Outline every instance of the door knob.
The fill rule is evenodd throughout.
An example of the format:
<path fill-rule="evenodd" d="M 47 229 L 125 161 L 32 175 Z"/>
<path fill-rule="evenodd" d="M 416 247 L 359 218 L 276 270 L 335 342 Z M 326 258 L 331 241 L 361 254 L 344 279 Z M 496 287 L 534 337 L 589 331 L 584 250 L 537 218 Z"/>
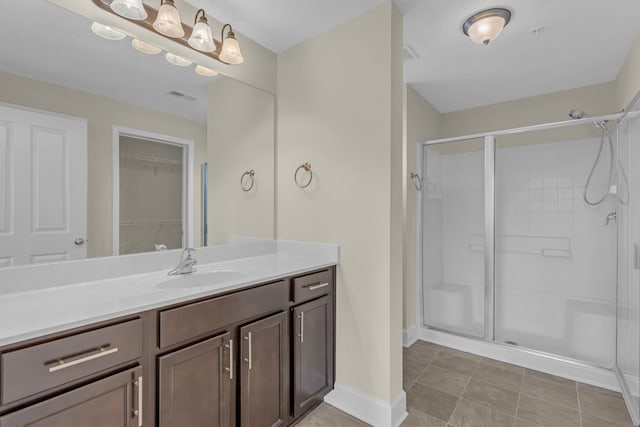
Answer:
<path fill-rule="evenodd" d="M 74 240 L 74 244 L 78 246 L 80 246 L 84 244 L 85 243 L 85 239 L 83 238 L 75 238 Z"/>

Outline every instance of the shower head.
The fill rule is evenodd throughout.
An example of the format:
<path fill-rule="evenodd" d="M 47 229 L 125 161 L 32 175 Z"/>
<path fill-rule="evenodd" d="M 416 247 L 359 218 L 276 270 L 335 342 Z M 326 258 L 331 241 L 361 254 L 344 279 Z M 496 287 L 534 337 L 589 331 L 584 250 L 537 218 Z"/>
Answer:
<path fill-rule="evenodd" d="M 584 112 L 584 111 L 576 109 L 574 109 L 569 112 L 569 115 L 571 118 L 576 120 L 585 118 L 590 116 Z"/>
<path fill-rule="evenodd" d="M 581 110 L 577 109 L 574 109 L 569 112 L 569 115 L 572 119 L 577 120 L 591 117 L 590 115 Z M 593 124 L 595 127 L 602 131 L 606 131 L 606 122 L 598 122 L 594 121 Z"/>

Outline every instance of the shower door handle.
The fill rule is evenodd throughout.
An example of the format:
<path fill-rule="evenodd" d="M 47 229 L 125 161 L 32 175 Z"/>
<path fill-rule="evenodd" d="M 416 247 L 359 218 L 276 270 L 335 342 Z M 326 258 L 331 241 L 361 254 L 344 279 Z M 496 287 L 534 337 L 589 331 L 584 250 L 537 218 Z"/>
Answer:
<path fill-rule="evenodd" d="M 636 243 L 635 245 L 634 243 L 634 268 L 638 270 L 640 270 L 640 245 Z"/>

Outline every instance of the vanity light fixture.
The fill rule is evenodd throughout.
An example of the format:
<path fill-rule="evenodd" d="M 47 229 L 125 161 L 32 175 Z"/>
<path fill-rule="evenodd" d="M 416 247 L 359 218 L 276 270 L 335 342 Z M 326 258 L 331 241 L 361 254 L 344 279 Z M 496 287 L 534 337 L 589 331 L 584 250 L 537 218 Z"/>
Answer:
<path fill-rule="evenodd" d="M 158 47 L 146 42 L 139 39 L 134 38 L 131 43 L 132 47 L 138 51 L 145 54 L 154 55 L 159 53 L 163 50 Z"/>
<path fill-rule="evenodd" d="M 221 50 L 219 54 L 219 59 L 224 62 L 230 64 L 235 65 L 243 63 L 244 59 L 241 53 L 239 45 L 236 39 L 235 40 L 235 35 L 230 24 L 225 24 L 222 29 L 221 34 L 221 40 L 223 40 Z M 225 39 L 224 35 L 225 27 L 229 27 L 229 30 Z"/>
<path fill-rule="evenodd" d="M 498 37 L 502 32 L 504 28 L 510 21 L 511 17 L 511 13 L 508 9 L 502 8 L 492 8 L 477 13 L 468 18 L 464 23 L 462 27 L 464 34 L 468 36 L 472 41 L 478 44 L 487 45 Z"/>
<path fill-rule="evenodd" d="M 161 5 L 156 18 L 152 26 L 154 30 L 161 34 L 171 38 L 182 38 L 185 34 L 184 29 L 183 29 L 179 12 L 176 7 L 173 0 L 161 0 Z"/>
<path fill-rule="evenodd" d="M 174 65 L 184 67 L 188 66 L 192 64 L 192 61 L 189 60 L 185 58 L 174 54 L 170 52 L 166 52 L 165 59 L 170 63 Z"/>
<path fill-rule="evenodd" d="M 91 26 L 91 30 L 98 36 L 108 40 L 121 40 L 125 38 L 126 34 L 119 30 L 114 28 L 94 21 Z"/>
<path fill-rule="evenodd" d="M 216 50 L 216 46 L 212 36 L 212 32 L 203 9 L 199 9 L 196 14 L 194 20 L 194 26 L 191 35 L 188 40 L 188 44 L 193 48 L 199 51 L 206 52 L 212 52 Z"/>
<path fill-rule="evenodd" d="M 223 24 L 220 41 L 212 37 L 212 30 L 204 10 L 200 9 L 196 12 L 193 28 L 187 24 L 181 22 L 180 14 L 173 0 L 160 0 L 160 6 L 157 10 L 139 0 L 83 0 L 89 1 L 103 10 L 122 19 L 126 19 L 148 31 L 153 31 L 165 37 L 169 38 L 174 42 L 191 49 L 214 60 L 230 65 L 242 64 L 244 60 L 240 47 L 230 24 Z M 172 50 L 169 46 L 160 50 L 156 47 L 142 41 L 134 41 L 132 46 L 143 53 L 153 54 L 159 53 L 163 50 Z M 126 15 L 127 11 L 136 7 L 138 3 L 142 3 L 142 10 L 148 15 L 144 18 L 140 15 L 132 14 Z"/>
<path fill-rule="evenodd" d="M 147 19 L 148 15 L 144 7 L 142 0 L 113 0 L 110 5 L 111 10 L 112 10 L 119 15 L 129 19 L 136 20 L 142 20 Z"/>
<path fill-rule="evenodd" d="M 212 77 L 217 75 L 218 73 L 216 71 L 198 64 L 195 69 L 195 72 L 200 75 L 206 77 Z"/>

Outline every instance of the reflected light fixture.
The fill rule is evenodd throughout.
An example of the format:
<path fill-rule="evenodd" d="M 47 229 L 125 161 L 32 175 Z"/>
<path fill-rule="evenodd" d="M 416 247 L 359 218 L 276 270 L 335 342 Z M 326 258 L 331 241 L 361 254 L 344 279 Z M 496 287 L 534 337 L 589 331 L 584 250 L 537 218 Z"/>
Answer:
<path fill-rule="evenodd" d="M 165 59 L 170 63 L 174 65 L 184 67 L 188 66 L 192 64 L 192 61 L 189 60 L 185 58 L 174 54 L 170 52 L 166 52 Z"/>
<path fill-rule="evenodd" d="M 477 13 L 468 18 L 464 23 L 462 28 L 464 33 L 474 42 L 478 44 L 487 45 L 497 38 L 502 32 L 504 28 L 510 21 L 511 17 L 511 13 L 508 9 L 502 8 L 492 8 Z"/>
<path fill-rule="evenodd" d="M 105 25 L 94 21 L 91 26 L 91 30 L 97 35 L 105 39 L 112 40 L 123 40 L 127 35 L 123 32 L 110 26 Z"/>
<path fill-rule="evenodd" d="M 185 34 L 184 29 L 183 29 L 179 12 L 176 7 L 173 0 L 161 0 L 161 5 L 156 18 L 152 26 L 157 32 L 171 38 L 182 38 Z"/>
<path fill-rule="evenodd" d="M 243 63 L 244 59 L 241 53 L 239 45 L 236 39 L 235 40 L 235 35 L 230 24 L 225 24 L 222 29 L 221 35 L 222 45 L 221 50 L 218 57 L 222 61 L 229 64 L 235 65 Z M 224 35 L 225 27 L 229 27 L 229 30 L 225 39 Z"/>
<path fill-rule="evenodd" d="M 142 20 L 147 19 L 148 15 L 141 0 L 112 0 L 110 7 L 113 11 L 119 15 L 129 19 L 136 20 Z"/>
<path fill-rule="evenodd" d="M 212 77 L 218 75 L 218 71 L 217 73 L 216 71 L 198 64 L 195 69 L 196 73 L 202 76 L 208 77 Z"/>
<path fill-rule="evenodd" d="M 146 42 L 139 39 L 134 38 L 131 43 L 132 47 L 138 51 L 145 54 L 154 55 L 159 53 L 163 50 L 158 47 Z"/>
<path fill-rule="evenodd" d="M 196 14 L 194 20 L 194 26 L 190 37 L 188 40 L 188 44 L 193 48 L 199 51 L 206 52 L 212 52 L 216 50 L 216 46 L 214 42 L 211 29 L 209 25 L 203 9 L 199 9 Z"/>

